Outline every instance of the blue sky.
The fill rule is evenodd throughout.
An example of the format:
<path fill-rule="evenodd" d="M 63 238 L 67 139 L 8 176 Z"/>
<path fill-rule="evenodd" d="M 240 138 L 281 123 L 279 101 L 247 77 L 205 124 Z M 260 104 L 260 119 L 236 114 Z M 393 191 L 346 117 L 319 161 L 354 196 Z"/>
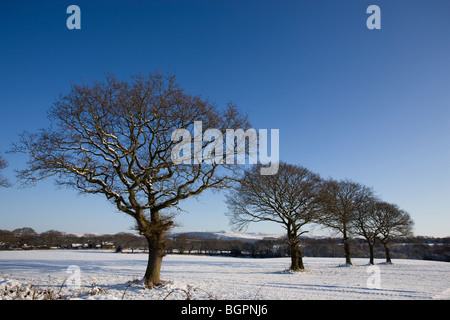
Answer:
<path fill-rule="evenodd" d="M 384 200 L 396 203 L 410 213 L 415 222 L 415 234 L 448 237 L 450 222 L 450 26 L 448 0 L 386 1 L 381 0 L 263 1 L 250 0 L 156 1 L 18 1 L 2 0 L 0 7 L 0 103 L 2 116 L 0 120 L 0 151 L 11 165 L 2 173 L 15 182 L 13 170 L 24 166 L 25 159 L 18 155 L 4 154 L 21 131 L 37 129 L 49 125 L 45 114 L 59 94 L 67 92 L 72 82 L 102 80 L 105 72 L 112 72 L 120 78 L 128 79 L 132 73 L 158 71 L 177 74 L 179 82 L 188 92 L 208 97 L 222 106 L 230 100 L 248 114 L 255 129 L 280 129 L 280 159 L 304 166 L 324 177 L 348 178 L 372 187 Z M 128 231 L 133 224 L 130 218 L 118 212 L 100 196 L 81 196 L 71 190 L 58 190 L 51 181 L 46 181 L 33 188 L 20 189 L 16 186 L 0 190 L 0 230 L 29 226 L 40 232 L 52 229 L 77 233 L 95 232 L 108 233 Z M 177 220 L 183 230 L 230 230 L 222 195 L 207 193 L 198 198 L 186 201 Z M 366 8 L 373 3 L 381 7 L 381 30 L 368 30 Z M 81 10 L 81 30 L 67 30 L 67 6 L 77 4 Z M 283 232 L 278 226 L 270 224 L 253 224 L 248 231 Z"/>

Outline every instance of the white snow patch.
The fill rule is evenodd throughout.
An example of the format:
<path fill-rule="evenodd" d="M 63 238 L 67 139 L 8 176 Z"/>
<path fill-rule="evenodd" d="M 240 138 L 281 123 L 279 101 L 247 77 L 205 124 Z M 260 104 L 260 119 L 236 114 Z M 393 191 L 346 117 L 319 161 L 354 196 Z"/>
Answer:
<path fill-rule="evenodd" d="M 59 293 L 65 299 L 151 299 L 155 300 L 174 299 L 257 299 L 278 300 L 319 299 L 323 300 L 340 299 L 450 299 L 450 263 L 418 260 L 394 260 L 392 264 L 385 264 L 382 259 L 374 261 L 380 269 L 381 285 L 380 289 L 367 288 L 368 272 L 367 259 L 352 259 L 353 268 L 341 267 L 345 261 L 343 258 L 304 258 L 305 272 L 284 272 L 289 266 L 291 258 L 275 258 L 267 259 L 220 257 L 184 255 L 169 255 L 164 258 L 161 273 L 161 279 L 169 281 L 167 285 L 153 290 L 145 289 L 142 280 L 148 258 L 147 254 L 125 254 L 96 250 L 41 250 L 37 251 L 0 251 L 0 291 L 7 287 L 24 288 L 24 293 L 35 291 Z M 68 286 L 68 278 L 79 276 L 79 286 Z M 68 272 L 68 266 L 79 266 L 78 276 Z M 11 296 L 5 295 L 1 299 L 11 299 Z"/>

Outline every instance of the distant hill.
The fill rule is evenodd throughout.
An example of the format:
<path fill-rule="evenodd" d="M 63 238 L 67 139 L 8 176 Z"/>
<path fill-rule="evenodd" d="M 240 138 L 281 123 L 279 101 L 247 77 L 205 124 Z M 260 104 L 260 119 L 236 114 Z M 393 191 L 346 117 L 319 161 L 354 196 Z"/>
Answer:
<path fill-rule="evenodd" d="M 279 238 L 283 236 L 282 234 L 267 233 L 259 232 L 242 233 L 238 232 L 224 231 L 210 232 L 212 231 L 187 231 L 183 232 L 176 232 L 169 235 L 170 238 L 176 237 L 180 235 L 186 235 L 192 237 L 207 239 L 211 239 L 234 240 L 238 240 L 246 242 L 251 242 L 261 240 L 265 238 Z"/>

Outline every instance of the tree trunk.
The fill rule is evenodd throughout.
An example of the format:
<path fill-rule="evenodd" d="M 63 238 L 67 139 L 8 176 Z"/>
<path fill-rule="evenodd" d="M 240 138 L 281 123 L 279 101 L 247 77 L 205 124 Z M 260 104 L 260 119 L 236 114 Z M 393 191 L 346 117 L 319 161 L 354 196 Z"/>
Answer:
<path fill-rule="evenodd" d="M 369 251 L 369 255 L 370 255 L 369 259 L 369 263 L 373 265 L 374 265 L 374 244 L 373 244 L 369 241 L 368 240 Z"/>
<path fill-rule="evenodd" d="M 346 264 L 351 265 L 352 265 L 351 258 L 350 246 L 349 239 L 346 233 L 344 233 L 344 237 L 343 240 L 344 244 L 344 248 L 345 254 Z"/>
<path fill-rule="evenodd" d="M 142 236 L 143 234 L 148 243 L 149 251 L 147 266 L 144 277 L 144 286 L 148 288 L 153 288 L 162 284 L 163 284 L 160 278 L 160 272 L 163 258 L 165 254 L 166 243 L 164 237 L 172 222 L 165 223 L 160 220 L 159 212 L 156 210 L 151 210 L 150 221 L 149 221 L 144 218 L 142 211 L 140 211 L 139 219 L 137 219 L 138 228 Z"/>
<path fill-rule="evenodd" d="M 144 278 L 144 283 L 145 287 L 149 288 L 153 288 L 162 284 L 160 278 L 160 272 L 163 258 L 165 253 L 165 249 L 152 249 L 149 245 L 149 251 L 148 262 Z"/>
<path fill-rule="evenodd" d="M 290 253 L 291 259 L 291 263 L 290 270 L 293 271 L 300 271 L 299 266 L 298 261 L 299 263 L 298 254 L 298 253 L 295 247 L 295 245 L 294 245 L 290 247 L 291 255 Z"/>
<path fill-rule="evenodd" d="M 291 263 L 290 270 L 295 271 L 305 270 L 304 269 L 304 267 L 302 257 L 302 252 L 300 248 L 298 243 L 295 243 L 290 246 Z"/>
<path fill-rule="evenodd" d="M 299 252 L 298 263 L 300 270 L 304 270 L 305 268 L 304 269 L 303 258 L 303 254 L 300 248 L 299 247 Z"/>
<path fill-rule="evenodd" d="M 384 250 L 385 248 L 386 258 L 386 263 L 387 263 L 391 264 L 392 262 L 391 260 L 390 249 L 387 242 L 383 242 Z"/>

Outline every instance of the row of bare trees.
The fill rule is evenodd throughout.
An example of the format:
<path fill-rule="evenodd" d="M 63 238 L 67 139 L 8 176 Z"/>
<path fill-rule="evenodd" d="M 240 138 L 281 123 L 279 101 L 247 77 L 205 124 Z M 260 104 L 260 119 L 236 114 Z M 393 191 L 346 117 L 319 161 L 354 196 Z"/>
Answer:
<path fill-rule="evenodd" d="M 318 174 L 314 173 L 303 167 L 280 162 L 278 174 L 274 176 L 260 176 L 258 167 L 254 166 L 246 171 L 238 186 L 227 196 L 228 214 L 232 225 L 236 229 L 242 230 L 253 222 L 268 221 L 278 223 L 285 229 L 287 242 L 290 248 L 291 264 L 290 269 L 295 271 L 304 269 L 301 246 L 301 236 L 308 231 L 305 226 L 311 224 L 318 224 L 338 232 L 342 237 L 346 263 L 352 265 L 351 259 L 350 236 L 359 236 L 364 238 L 369 248 L 370 264 L 374 263 L 373 249 L 376 241 L 382 243 L 385 249 L 387 263 L 391 262 L 389 243 L 392 237 L 412 235 L 413 222 L 409 214 L 396 205 L 382 201 L 371 188 L 349 180 L 322 179 Z"/>
<path fill-rule="evenodd" d="M 102 196 L 120 211 L 132 217 L 137 231 L 147 240 L 149 251 L 147 268 L 144 277 L 146 286 L 151 287 L 160 284 L 160 268 L 167 244 L 165 235 L 174 224 L 174 215 L 180 207 L 180 202 L 205 191 L 228 188 L 240 180 L 239 185 L 228 199 L 231 219 L 238 227 L 254 221 L 275 221 L 285 227 L 292 258 L 292 270 L 303 269 L 300 237 L 306 224 L 319 223 L 342 233 L 346 250 L 347 262 L 351 264 L 348 240 L 350 230 L 360 229 L 370 242 L 376 239 L 387 242 L 391 235 L 408 231 L 408 227 L 400 228 L 401 220 L 409 216 L 394 205 L 383 204 L 366 189 L 347 181 L 322 180 L 319 176 L 303 168 L 287 164 L 274 176 L 261 176 L 261 166 L 254 165 L 242 176 L 243 166 L 217 161 L 199 162 L 197 156 L 202 155 L 218 156 L 210 145 L 215 139 L 206 135 L 199 137 L 194 123 L 200 120 L 204 131 L 225 132 L 228 128 L 246 130 L 251 127 L 247 119 L 232 103 L 221 109 L 207 99 L 186 93 L 177 83 L 175 76 L 152 73 L 132 77 L 131 81 L 122 81 L 109 74 L 105 80 L 91 84 L 74 84 L 68 93 L 61 95 L 48 112 L 50 126 L 34 133 L 24 131 L 9 151 L 27 156 L 26 168 L 16 171 L 18 180 L 25 186 L 32 185 L 41 180 L 52 177 L 58 185 L 74 189 L 83 194 L 94 194 Z M 180 138 L 193 137 L 192 141 L 183 141 L 181 165 L 172 161 L 172 151 L 180 144 L 179 129 L 191 133 Z M 227 147 L 227 158 L 242 155 L 240 148 L 244 144 L 233 136 L 231 141 L 224 142 Z M 358 214 L 364 223 L 356 224 Z M 1 160 L 0 168 L 6 164 Z"/>

